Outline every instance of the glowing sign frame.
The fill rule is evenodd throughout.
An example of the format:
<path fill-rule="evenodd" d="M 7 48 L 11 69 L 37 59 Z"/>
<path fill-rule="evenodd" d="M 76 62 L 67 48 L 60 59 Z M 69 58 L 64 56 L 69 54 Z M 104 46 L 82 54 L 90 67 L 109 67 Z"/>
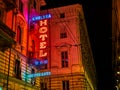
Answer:
<path fill-rule="evenodd" d="M 38 59 L 34 61 L 33 59 L 32 64 L 33 65 L 34 65 L 38 67 L 39 66 L 43 67 L 41 66 L 45 65 L 45 67 L 47 63 L 48 65 L 48 59 L 47 61 L 48 57 L 48 51 L 47 46 L 50 46 L 48 45 L 49 43 L 49 38 L 48 40 L 49 36 L 49 30 L 48 23 L 48 19 L 52 17 L 52 15 L 48 13 L 46 14 L 37 16 L 33 17 L 32 16 L 31 22 L 32 20 L 34 24 L 34 20 L 36 24 L 37 22 L 37 28 L 34 30 L 38 33 L 37 36 L 37 41 L 38 39 L 37 45 L 38 45 L 36 49 L 38 53 L 37 59 L 38 58 L 40 59 Z"/>
<path fill-rule="evenodd" d="M 39 73 L 31 74 L 27 75 L 27 78 L 33 78 L 43 76 L 47 76 L 51 75 L 51 72 L 43 72 Z"/>
<path fill-rule="evenodd" d="M 46 20 L 43 20 L 39 21 L 39 26 L 40 26 L 39 30 L 40 36 L 39 34 L 39 38 L 41 41 L 39 44 L 39 50 L 40 48 L 39 53 L 39 57 L 41 58 L 42 57 L 46 57 L 48 53 L 43 51 L 46 49 L 47 45 L 47 41 L 46 40 L 48 37 L 47 32 L 48 34 L 48 29 L 47 24 L 48 26 L 48 20 L 44 19 Z"/>

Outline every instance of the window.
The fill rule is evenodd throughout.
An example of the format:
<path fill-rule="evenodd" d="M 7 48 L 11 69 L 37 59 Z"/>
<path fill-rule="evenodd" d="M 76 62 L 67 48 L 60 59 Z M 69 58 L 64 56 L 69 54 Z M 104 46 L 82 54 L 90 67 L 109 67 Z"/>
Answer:
<path fill-rule="evenodd" d="M 32 40 L 32 46 L 33 58 L 35 55 L 35 42 L 36 41 Z"/>
<path fill-rule="evenodd" d="M 29 58 L 33 58 L 33 54 L 34 56 L 33 52 L 29 51 Z"/>
<path fill-rule="evenodd" d="M 35 85 L 35 81 L 36 81 L 34 77 L 32 78 L 31 79 L 31 84 L 34 85 Z M 34 74 L 35 72 L 35 71 L 32 67 L 31 74 Z"/>
<path fill-rule="evenodd" d="M 15 62 L 15 74 L 16 78 L 21 79 L 21 70 L 20 61 L 16 59 Z"/>
<path fill-rule="evenodd" d="M 34 0 L 34 1 L 33 5 L 36 10 L 36 1 Z"/>
<path fill-rule="evenodd" d="M 42 82 L 40 83 L 41 89 L 42 90 L 47 90 L 47 83 L 46 82 Z"/>
<path fill-rule="evenodd" d="M 62 87 L 63 89 L 61 90 L 69 90 L 69 81 L 67 79 L 66 81 L 62 81 Z"/>
<path fill-rule="evenodd" d="M 23 5 L 22 0 L 19 0 L 19 9 L 22 14 L 23 12 Z"/>
<path fill-rule="evenodd" d="M 2 10 L 0 8 L 0 19 L 2 22 Z"/>
<path fill-rule="evenodd" d="M 20 45 L 21 43 L 21 27 L 19 25 L 17 28 L 17 41 Z"/>
<path fill-rule="evenodd" d="M 63 38 L 67 38 L 67 36 L 66 27 L 61 27 L 60 36 L 61 40 Z"/>
<path fill-rule="evenodd" d="M 64 18 L 65 17 L 65 13 L 61 13 L 60 16 L 60 18 Z"/>
<path fill-rule="evenodd" d="M 62 65 L 62 67 L 68 67 L 68 52 L 66 51 L 64 51 L 62 52 L 61 53 Z"/>
<path fill-rule="evenodd" d="M 30 31 L 34 30 L 34 24 L 30 24 Z"/>
<path fill-rule="evenodd" d="M 61 34 L 60 32 L 60 36 L 61 40 L 62 38 L 66 38 L 67 37 L 67 33 L 66 32 L 62 32 Z"/>

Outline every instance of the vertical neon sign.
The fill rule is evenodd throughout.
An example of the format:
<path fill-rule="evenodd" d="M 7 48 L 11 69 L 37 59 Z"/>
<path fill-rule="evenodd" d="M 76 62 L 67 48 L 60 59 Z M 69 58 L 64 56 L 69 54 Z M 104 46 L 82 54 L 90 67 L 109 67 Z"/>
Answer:
<path fill-rule="evenodd" d="M 49 26 L 48 28 L 49 24 L 48 26 L 49 21 L 48 21 L 50 17 L 51 19 L 51 14 L 43 14 L 45 15 L 36 16 L 31 19 L 33 24 L 33 22 L 36 23 L 36 29 L 34 29 L 34 32 L 36 36 L 33 38 L 35 40 L 36 46 L 36 52 L 38 52 L 37 57 L 35 60 L 33 60 L 32 64 L 35 65 L 40 69 L 44 68 L 44 66 L 45 68 L 48 62 L 49 56 L 49 52 L 47 48 L 48 45 L 49 47 Z"/>
<path fill-rule="evenodd" d="M 48 56 L 47 55 L 47 51 L 46 53 L 44 49 L 46 49 L 47 45 L 46 39 L 48 38 L 47 31 L 48 33 L 48 30 L 47 23 L 48 25 L 47 20 L 43 20 L 39 22 L 40 27 L 39 30 L 40 35 L 39 36 L 40 42 L 41 40 L 39 47 L 40 51 L 39 49 L 39 56 L 40 58 Z"/>

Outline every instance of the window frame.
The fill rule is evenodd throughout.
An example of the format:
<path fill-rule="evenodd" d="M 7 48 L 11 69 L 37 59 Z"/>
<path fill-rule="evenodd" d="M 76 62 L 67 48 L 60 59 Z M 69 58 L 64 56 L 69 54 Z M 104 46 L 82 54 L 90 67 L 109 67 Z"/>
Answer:
<path fill-rule="evenodd" d="M 67 38 L 67 33 L 65 32 L 61 32 L 60 34 L 60 38 L 63 39 L 63 38 Z"/>
<path fill-rule="evenodd" d="M 35 10 L 36 8 L 36 0 L 33 0 L 33 6 Z"/>
<path fill-rule="evenodd" d="M 65 13 L 60 13 L 60 18 L 65 18 Z"/>
<path fill-rule="evenodd" d="M 20 60 L 16 59 L 15 62 L 15 68 L 14 66 L 15 72 L 15 77 L 21 80 L 21 64 Z"/>
<path fill-rule="evenodd" d="M 40 82 L 41 90 L 47 90 L 47 82 Z"/>
<path fill-rule="evenodd" d="M 62 90 L 71 90 L 69 88 L 70 84 L 69 80 L 63 80 L 62 83 Z"/>
<path fill-rule="evenodd" d="M 16 38 L 18 43 L 21 44 L 22 40 L 21 35 L 22 37 L 22 29 L 19 24 L 17 27 L 17 32 L 16 36 L 17 34 Z"/>
<path fill-rule="evenodd" d="M 65 26 L 62 26 L 60 32 L 60 39 L 68 38 L 67 37 L 67 31 Z"/>
<path fill-rule="evenodd" d="M 3 21 L 3 11 L 4 10 L 0 9 L 0 21 Z"/>
<path fill-rule="evenodd" d="M 35 77 L 34 77 L 32 78 L 31 79 L 31 84 L 34 85 L 35 85 L 36 81 Z M 31 74 L 35 74 L 35 69 L 33 67 L 31 70 Z M 33 71 L 34 71 L 34 72 L 33 73 Z"/>
<path fill-rule="evenodd" d="M 62 68 L 67 68 L 68 66 L 68 51 L 62 51 L 61 54 L 61 64 Z"/>
<path fill-rule="evenodd" d="M 23 15 L 23 4 L 22 0 L 19 0 L 19 10 Z"/>

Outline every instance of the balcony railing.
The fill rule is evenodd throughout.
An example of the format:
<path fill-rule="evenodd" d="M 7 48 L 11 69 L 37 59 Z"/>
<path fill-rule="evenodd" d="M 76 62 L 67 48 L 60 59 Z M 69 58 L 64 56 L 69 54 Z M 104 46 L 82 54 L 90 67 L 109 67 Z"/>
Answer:
<path fill-rule="evenodd" d="M 2 22 L 0 22 L 0 30 L 1 30 L 5 33 L 7 34 L 12 38 L 16 37 L 15 36 L 15 32 L 14 32 L 7 26 Z"/>
<path fill-rule="evenodd" d="M 4 50 L 10 47 L 14 44 L 15 44 L 14 38 L 15 36 L 15 32 L 14 32 L 7 26 L 2 22 L 0 22 L 0 50 L 3 49 Z"/>

